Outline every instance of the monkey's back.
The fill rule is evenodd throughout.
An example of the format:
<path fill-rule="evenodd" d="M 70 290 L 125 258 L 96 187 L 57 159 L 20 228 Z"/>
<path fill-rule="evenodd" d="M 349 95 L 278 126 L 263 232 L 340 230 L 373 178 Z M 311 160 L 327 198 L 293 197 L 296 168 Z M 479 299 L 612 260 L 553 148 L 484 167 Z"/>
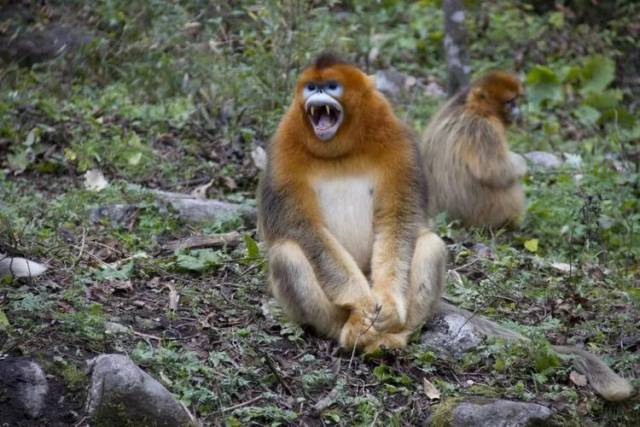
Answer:
<path fill-rule="evenodd" d="M 428 208 L 429 216 L 433 217 L 441 212 L 446 212 L 449 220 L 461 220 L 465 226 L 499 226 L 518 216 L 525 202 L 521 185 L 518 183 L 503 189 L 487 186 L 471 174 L 463 159 L 463 151 L 472 148 L 468 135 L 474 131 L 468 129 L 469 121 L 463 119 L 462 107 L 459 100 L 455 98 L 447 103 L 432 119 L 426 129 L 420 144 L 420 151 L 429 193 L 429 203 Z"/>

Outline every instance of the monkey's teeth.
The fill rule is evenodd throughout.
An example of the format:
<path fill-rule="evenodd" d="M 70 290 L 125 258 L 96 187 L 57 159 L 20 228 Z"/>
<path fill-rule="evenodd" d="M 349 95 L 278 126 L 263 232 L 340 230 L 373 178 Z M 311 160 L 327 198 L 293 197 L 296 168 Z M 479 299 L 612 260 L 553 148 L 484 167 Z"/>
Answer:
<path fill-rule="evenodd" d="M 325 105 L 326 112 L 329 116 L 330 114 L 330 107 L 327 105 Z"/>
<path fill-rule="evenodd" d="M 315 114 L 315 106 L 311 106 L 310 111 L 311 111 L 311 115 L 314 116 Z"/>

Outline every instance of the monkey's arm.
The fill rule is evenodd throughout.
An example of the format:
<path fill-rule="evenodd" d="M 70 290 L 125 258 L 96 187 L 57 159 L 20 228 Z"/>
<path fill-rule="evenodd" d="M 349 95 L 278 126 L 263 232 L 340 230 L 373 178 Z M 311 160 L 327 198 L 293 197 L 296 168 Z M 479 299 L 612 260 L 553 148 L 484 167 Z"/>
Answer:
<path fill-rule="evenodd" d="M 419 230 L 428 228 L 426 220 L 426 201 L 424 197 L 424 178 L 418 166 L 408 165 L 402 168 L 402 178 L 390 179 L 382 185 L 379 191 L 380 199 L 375 213 L 374 228 L 375 233 L 372 258 L 372 288 L 374 296 L 381 309 L 377 325 L 378 329 L 391 330 L 401 328 L 406 321 L 408 304 L 406 298 L 412 259 L 416 240 Z"/>
<path fill-rule="evenodd" d="M 484 121 L 476 123 L 463 131 L 467 134 L 461 137 L 460 155 L 469 172 L 479 181 L 488 186 L 496 188 L 508 188 L 526 173 L 526 163 L 522 157 L 509 151 L 506 147 L 504 136 L 489 123 Z"/>
<path fill-rule="evenodd" d="M 353 258 L 331 233 L 313 216 L 314 202 L 312 197 L 304 197 L 304 203 L 294 197 L 286 190 L 277 190 L 262 181 L 260 191 L 261 230 L 268 243 L 283 240 L 291 240 L 300 245 L 313 267 L 318 280 L 329 300 L 339 306 L 350 309 L 361 308 L 366 311 L 373 311 L 374 305 L 368 281 Z M 308 191 L 304 188 L 296 190 L 300 192 Z"/>

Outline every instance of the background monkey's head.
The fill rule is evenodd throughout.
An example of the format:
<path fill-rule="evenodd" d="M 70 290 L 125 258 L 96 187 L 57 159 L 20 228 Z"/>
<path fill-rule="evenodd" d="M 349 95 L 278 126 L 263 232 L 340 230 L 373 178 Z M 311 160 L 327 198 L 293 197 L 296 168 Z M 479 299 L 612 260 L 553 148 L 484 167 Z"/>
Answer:
<path fill-rule="evenodd" d="M 523 93 L 523 88 L 518 78 L 513 74 L 501 71 L 493 71 L 473 83 L 467 99 L 467 106 L 480 113 L 487 116 L 497 116 L 506 126 L 520 118 L 521 113 L 517 103 L 518 99 Z"/>
<path fill-rule="evenodd" d="M 387 103 L 375 90 L 373 81 L 357 67 L 330 53 L 322 53 L 313 64 L 303 71 L 297 82 L 295 96 L 292 107 L 298 119 L 302 121 L 308 137 L 304 139 L 307 146 L 315 155 L 326 157 L 337 157 L 350 151 L 360 138 L 352 132 L 359 128 L 358 135 L 362 136 L 367 133 L 361 130 L 367 128 L 367 115 L 374 115 L 380 105 L 380 101 Z"/>

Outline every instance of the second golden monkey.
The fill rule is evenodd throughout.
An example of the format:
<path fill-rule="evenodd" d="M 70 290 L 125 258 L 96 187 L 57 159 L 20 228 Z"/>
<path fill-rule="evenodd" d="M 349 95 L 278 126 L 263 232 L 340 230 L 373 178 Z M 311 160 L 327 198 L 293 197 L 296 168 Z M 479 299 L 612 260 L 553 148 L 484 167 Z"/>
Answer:
<path fill-rule="evenodd" d="M 516 77 L 504 72 L 494 71 L 475 82 L 468 88 L 461 91 L 445 104 L 430 121 L 420 145 L 422 160 L 427 178 L 430 201 L 429 212 L 431 216 L 443 211 L 447 212 L 449 219 L 460 219 L 465 226 L 489 226 L 494 227 L 517 223 L 525 210 L 525 196 L 520 182 L 527 169 L 524 158 L 510 151 L 506 141 L 506 128 L 519 112 L 517 105 L 518 98 L 522 93 L 522 86 Z"/>
<path fill-rule="evenodd" d="M 345 348 L 360 347 L 371 352 L 380 346 L 401 347 L 406 344 L 408 336 L 433 313 L 443 291 L 446 256 L 445 245 L 427 226 L 425 185 L 417 150 L 410 133 L 394 114 L 388 102 L 375 88 L 373 81 L 357 68 L 330 55 L 321 55 L 299 78 L 292 103 L 282 120 L 269 146 L 267 168 L 262 176 L 258 191 L 260 232 L 267 243 L 270 285 L 273 294 L 291 318 L 312 327 L 319 333 L 337 339 Z"/>

